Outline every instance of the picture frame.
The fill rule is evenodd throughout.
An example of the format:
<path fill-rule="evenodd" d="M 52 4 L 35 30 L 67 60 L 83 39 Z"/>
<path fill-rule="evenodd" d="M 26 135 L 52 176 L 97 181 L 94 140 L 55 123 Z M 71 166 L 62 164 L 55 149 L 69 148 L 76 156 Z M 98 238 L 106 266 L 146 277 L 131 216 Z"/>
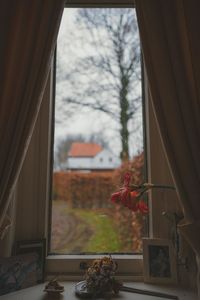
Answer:
<path fill-rule="evenodd" d="M 33 253 L 37 254 L 38 259 L 37 266 L 37 283 L 41 283 L 44 282 L 45 271 L 45 267 L 46 247 L 46 239 L 38 239 L 34 240 L 27 240 L 17 241 L 14 247 L 14 255 L 25 254 L 29 253 Z"/>
<path fill-rule="evenodd" d="M 143 238 L 143 264 L 144 282 L 149 283 L 172 284 L 177 284 L 177 266 L 175 250 L 173 244 L 171 240 L 163 239 L 155 239 Z"/>
<path fill-rule="evenodd" d="M 25 253 L 27 254 L 22 254 L 14 256 L 8 257 L 0 257 L 0 296 L 5 294 L 19 290 L 25 288 L 33 286 L 37 284 L 37 280 L 38 272 L 37 273 L 38 265 L 38 257 L 37 253 Z"/>

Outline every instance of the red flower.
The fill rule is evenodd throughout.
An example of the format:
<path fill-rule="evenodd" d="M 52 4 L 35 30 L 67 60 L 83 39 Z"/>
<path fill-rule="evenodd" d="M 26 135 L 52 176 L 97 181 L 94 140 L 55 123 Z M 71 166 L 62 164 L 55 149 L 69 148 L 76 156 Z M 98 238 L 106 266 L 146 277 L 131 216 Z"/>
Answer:
<path fill-rule="evenodd" d="M 140 200 L 137 204 L 137 210 L 138 210 L 143 214 L 145 214 L 149 212 L 149 211 L 148 207 L 144 201 Z"/>
<path fill-rule="evenodd" d="M 121 191 L 116 192 L 111 195 L 111 201 L 115 203 L 120 203 L 124 206 L 135 212 L 139 211 L 139 212 L 143 214 L 148 213 L 148 208 L 144 201 L 140 200 L 139 201 L 140 196 L 140 192 L 139 194 L 136 190 L 131 191 L 130 184 L 131 177 L 130 173 L 126 173 L 124 179 L 124 186 L 119 190 Z"/>
<path fill-rule="evenodd" d="M 112 194 L 111 197 L 111 201 L 115 203 L 120 203 L 120 198 L 121 192 L 116 192 Z"/>

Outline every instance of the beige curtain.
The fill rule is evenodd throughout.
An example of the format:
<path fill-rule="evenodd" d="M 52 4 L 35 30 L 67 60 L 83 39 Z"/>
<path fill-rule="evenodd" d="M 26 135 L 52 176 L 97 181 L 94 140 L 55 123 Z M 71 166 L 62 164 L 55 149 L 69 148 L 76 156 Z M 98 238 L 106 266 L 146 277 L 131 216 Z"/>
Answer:
<path fill-rule="evenodd" d="M 37 117 L 48 73 L 50 68 L 50 64 L 53 53 L 61 17 L 64 5 L 64 0 L 34 0 L 30 1 L 24 0 L 2 0 L 0 3 L 0 81 L 1 88 L 0 89 L 0 227 L 5 221 L 5 216 L 9 203 L 9 197 L 21 167 L 31 136 L 32 131 Z"/>
<path fill-rule="evenodd" d="M 151 0 L 136 0 L 136 7 L 142 46 L 152 100 L 161 135 L 171 169 L 177 188 L 181 205 L 184 213 L 184 219 L 180 225 L 180 228 L 185 237 L 192 246 L 198 257 L 200 256 L 200 149 L 200 0 Z"/>

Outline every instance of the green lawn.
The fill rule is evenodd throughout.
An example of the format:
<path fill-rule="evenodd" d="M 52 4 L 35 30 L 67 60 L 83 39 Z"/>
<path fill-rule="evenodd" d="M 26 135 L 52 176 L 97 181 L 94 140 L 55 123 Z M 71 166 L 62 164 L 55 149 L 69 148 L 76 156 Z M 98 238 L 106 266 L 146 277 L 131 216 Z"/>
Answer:
<path fill-rule="evenodd" d="M 88 211 L 80 209 L 74 209 L 73 212 L 76 216 L 78 218 L 82 219 L 83 223 L 87 223 L 90 228 L 92 229 L 93 233 L 89 240 L 86 244 L 83 249 L 83 251 L 88 252 L 118 252 L 121 248 L 120 240 L 119 239 L 114 225 L 110 217 L 104 214 L 99 213 L 95 211 Z"/>

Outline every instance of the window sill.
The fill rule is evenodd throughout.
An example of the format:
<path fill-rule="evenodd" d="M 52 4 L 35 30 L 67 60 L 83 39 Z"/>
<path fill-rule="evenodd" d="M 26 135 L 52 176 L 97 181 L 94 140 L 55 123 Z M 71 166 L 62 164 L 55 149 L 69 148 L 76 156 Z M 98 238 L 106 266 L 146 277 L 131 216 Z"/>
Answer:
<path fill-rule="evenodd" d="M 80 263 L 85 261 L 88 265 L 95 259 L 101 258 L 104 255 L 48 255 L 46 261 L 46 267 L 47 279 L 59 273 L 59 278 L 62 278 L 64 280 L 71 280 L 75 279 L 78 280 L 83 278 L 85 271 L 80 269 Z M 118 268 L 116 276 L 124 280 L 139 281 L 143 280 L 143 255 L 112 255 L 112 257 L 118 264 Z"/>
<path fill-rule="evenodd" d="M 124 282 L 126 286 L 143 289 L 166 293 L 175 295 L 179 297 L 179 300 L 198 300 L 197 296 L 194 292 L 181 288 L 165 286 L 159 286 L 141 283 L 141 282 L 136 283 Z M 47 295 L 43 292 L 45 284 L 39 284 L 39 285 L 21 290 L 16 292 L 10 293 L 1 297 L 1 300 L 20 300 L 24 299 L 35 300 L 35 299 L 40 300 L 49 299 Z M 62 294 L 62 300 L 66 300 L 69 299 L 73 300 L 77 299 L 74 292 L 74 287 L 77 282 L 63 282 L 60 284 L 64 285 L 65 290 Z M 132 300 L 134 294 L 127 292 L 120 291 L 120 300 Z M 156 298 L 144 295 L 135 294 L 137 299 L 144 300 L 148 300 Z M 158 299 L 164 299 L 162 298 L 157 298 Z"/>

